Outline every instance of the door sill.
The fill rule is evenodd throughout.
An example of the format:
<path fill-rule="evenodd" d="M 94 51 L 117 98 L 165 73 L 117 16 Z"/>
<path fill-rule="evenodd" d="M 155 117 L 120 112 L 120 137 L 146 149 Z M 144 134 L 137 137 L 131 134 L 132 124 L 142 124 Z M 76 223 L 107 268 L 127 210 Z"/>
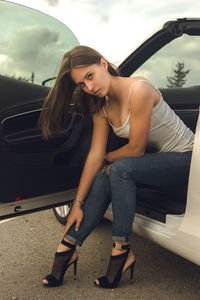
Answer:
<path fill-rule="evenodd" d="M 54 207 L 63 205 L 68 204 L 74 200 L 77 190 L 78 189 L 71 189 L 65 191 L 49 194 L 35 197 L 28 199 L 17 201 L 10 203 L 1 204 L 0 207 L 0 220 L 1 220 L 18 216 L 18 215 L 22 215 L 52 208 Z"/>

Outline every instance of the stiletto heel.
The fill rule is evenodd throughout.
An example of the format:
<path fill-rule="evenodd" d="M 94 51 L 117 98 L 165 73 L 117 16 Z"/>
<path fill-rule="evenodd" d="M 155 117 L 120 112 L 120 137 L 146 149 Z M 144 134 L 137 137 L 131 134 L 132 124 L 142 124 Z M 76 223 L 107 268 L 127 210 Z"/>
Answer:
<path fill-rule="evenodd" d="M 113 247 L 119 250 L 128 250 L 122 254 L 114 256 L 111 256 L 110 259 L 108 266 L 106 275 L 102 277 L 98 278 L 99 283 L 98 285 L 95 281 L 94 284 L 95 286 L 103 288 L 110 288 L 112 289 L 117 287 L 119 283 L 122 276 L 123 268 L 127 260 L 130 250 L 130 245 L 124 245 L 115 243 L 114 242 Z M 133 279 L 133 275 L 135 263 L 135 261 L 124 271 L 127 271 L 130 267 L 130 276 L 131 280 Z"/>
<path fill-rule="evenodd" d="M 130 267 L 130 279 L 133 280 L 133 277 L 134 269 L 136 261 L 134 261 L 132 265 Z"/>
<path fill-rule="evenodd" d="M 74 266 L 74 279 L 76 278 L 77 266 L 78 257 L 73 262 L 69 263 L 72 257 L 75 250 L 76 246 L 71 244 L 67 242 L 64 239 L 60 242 L 64 245 L 70 248 L 70 250 L 63 252 L 56 252 L 55 255 L 54 262 L 52 268 L 51 274 L 47 275 L 45 279 L 48 283 L 47 284 L 43 282 L 44 287 L 45 286 L 52 287 L 58 286 L 62 284 L 65 273 L 69 266 L 73 264 Z"/>
<path fill-rule="evenodd" d="M 77 260 L 79 259 L 77 259 L 73 262 L 74 266 L 74 280 L 76 280 L 77 268 Z"/>

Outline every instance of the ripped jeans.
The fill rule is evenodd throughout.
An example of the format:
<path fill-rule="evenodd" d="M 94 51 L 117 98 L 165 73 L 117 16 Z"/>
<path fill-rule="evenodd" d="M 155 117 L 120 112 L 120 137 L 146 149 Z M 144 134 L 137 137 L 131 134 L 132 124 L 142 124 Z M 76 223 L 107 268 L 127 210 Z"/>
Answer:
<path fill-rule="evenodd" d="M 173 186 L 187 184 L 188 180 L 192 151 L 182 152 L 173 152 L 148 153 L 141 157 L 129 157 L 120 159 L 111 164 L 109 175 L 107 173 L 105 168 L 101 169 L 97 174 L 95 178 L 92 186 L 85 200 L 85 203 L 82 208 L 84 216 L 78 232 L 75 231 L 75 226 L 73 225 L 68 232 L 65 237 L 69 240 L 81 246 L 83 242 L 86 238 L 99 223 L 102 219 L 109 204 L 112 203 L 113 218 L 112 229 L 112 239 L 115 241 L 129 241 L 132 234 L 132 226 L 134 218 L 136 205 L 136 184 L 148 184 L 156 187 L 163 186 Z"/>

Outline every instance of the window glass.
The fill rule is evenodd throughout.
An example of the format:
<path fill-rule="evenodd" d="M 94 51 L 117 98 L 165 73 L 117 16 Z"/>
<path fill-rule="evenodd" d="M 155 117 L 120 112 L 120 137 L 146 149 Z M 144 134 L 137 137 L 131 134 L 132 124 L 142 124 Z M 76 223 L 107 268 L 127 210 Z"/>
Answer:
<path fill-rule="evenodd" d="M 78 40 L 67 26 L 55 19 L 47 15 L 32 9 L 19 5 L 7 2 L 0 1 L 0 26 L 1 30 L 0 37 L 0 75 L 8 76 L 18 79 L 40 84 L 47 79 L 56 76 L 64 53 L 66 52 L 78 44 Z M 48 84 L 53 85 L 54 81 L 53 79 Z"/>
<path fill-rule="evenodd" d="M 173 87 L 185 87 L 198 84 L 200 83 L 200 50 L 199 52 L 200 44 L 200 37 L 184 35 L 174 40 L 165 46 L 156 53 L 138 69 L 131 76 L 144 76 L 149 80 L 156 86 L 160 88 Z"/>

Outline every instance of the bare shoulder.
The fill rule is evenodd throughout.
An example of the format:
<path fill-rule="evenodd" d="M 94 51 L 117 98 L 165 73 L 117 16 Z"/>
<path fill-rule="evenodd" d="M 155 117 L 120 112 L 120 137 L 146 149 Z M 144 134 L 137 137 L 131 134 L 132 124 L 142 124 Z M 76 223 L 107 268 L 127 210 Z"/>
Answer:
<path fill-rule="evenodd" d="M 147 79 L 146 78 L 137 76 L 132 79 L 132 87 L 130 95 L 130 104 L 133 105 L 137 100 L 138 99 L 142 100 L 146 100 L 148 99 L 153 101 L 155 105 L 159 101 L 160 97 L 160 94 L 155 86 Z"/>
<path fill-rule="evenodd" d="M 157 90 L 154 86 L 149 80 L 145 78 L 140 76 L 135 76 L 137 77 L 133 77 L 131 81 L 131 86 L 134 86 L 131 88 L 138 92 L 146 91 L 146 92 L 154 90 L 158 91 Z"/>

